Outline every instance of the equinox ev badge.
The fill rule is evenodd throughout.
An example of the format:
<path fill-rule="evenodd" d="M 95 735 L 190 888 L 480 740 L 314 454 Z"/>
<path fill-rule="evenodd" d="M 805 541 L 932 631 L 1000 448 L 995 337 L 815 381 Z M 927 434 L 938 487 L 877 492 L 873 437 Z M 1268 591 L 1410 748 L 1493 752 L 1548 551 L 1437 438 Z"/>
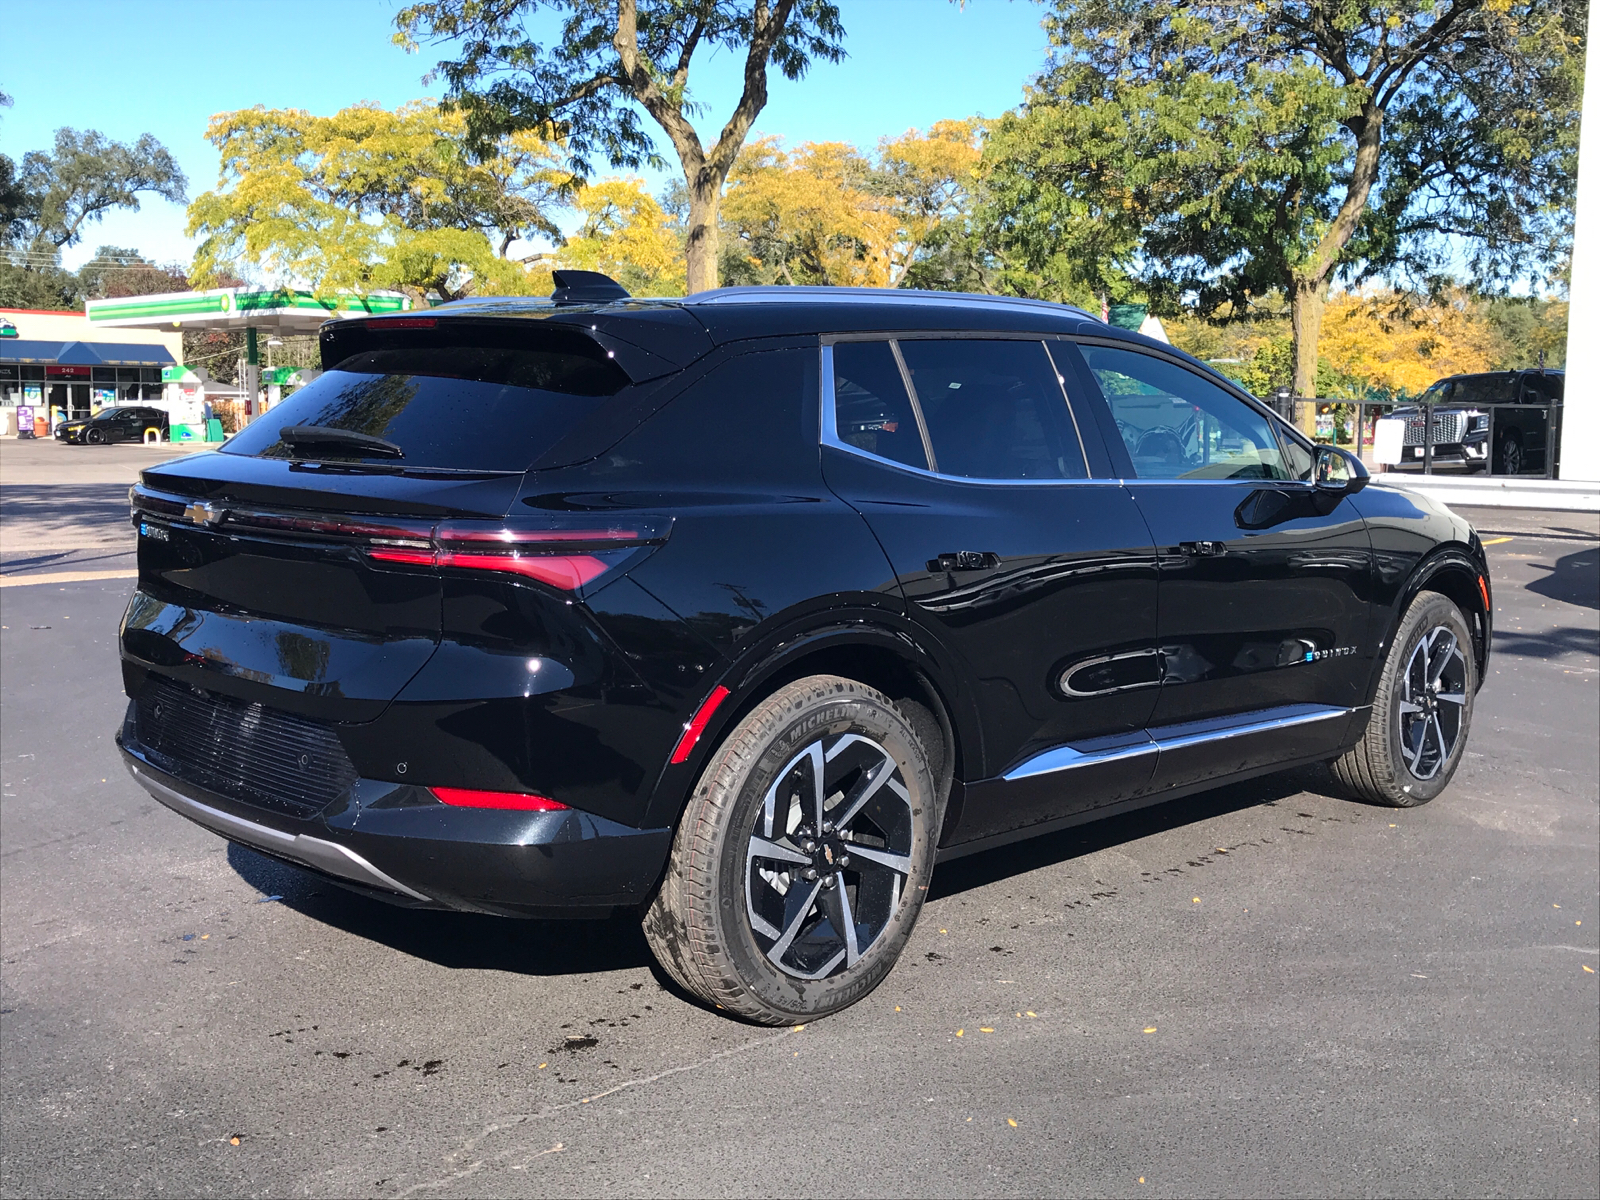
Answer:
<path fill-rule="evenodd" d="M 185 509 L 183 515 L 186 520 L 197 525 L 215 525 L 220 523 L 226 514 L 226 510 L 214 507 L 209 503 L 202 502 L 188 505 Z"/>

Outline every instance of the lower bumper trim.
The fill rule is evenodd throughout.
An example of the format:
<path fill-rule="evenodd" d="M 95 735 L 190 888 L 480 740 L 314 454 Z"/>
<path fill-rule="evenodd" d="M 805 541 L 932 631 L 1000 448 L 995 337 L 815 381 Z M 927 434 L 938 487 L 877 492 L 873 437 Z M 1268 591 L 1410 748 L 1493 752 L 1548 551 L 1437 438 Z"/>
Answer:
<path fill-rule="evenodd" d="M 359 854 L 342 845 L 303 834 L 289 834 L 216 809 L 185 796 L 142 771 L 134 761 L 127 761 L 130 774 L 160 803 L 200 825 L 227 838 L 302 864 L 324 873 L 427 903 L 434 903 L 431 898 L 392 878 Z"/>

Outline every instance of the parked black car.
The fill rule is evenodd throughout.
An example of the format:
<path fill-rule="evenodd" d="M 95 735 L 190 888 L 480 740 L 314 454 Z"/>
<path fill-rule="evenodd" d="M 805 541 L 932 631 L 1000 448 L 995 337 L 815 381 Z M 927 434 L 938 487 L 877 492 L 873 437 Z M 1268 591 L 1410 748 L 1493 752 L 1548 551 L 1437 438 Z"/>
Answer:
<path fill-rule="evenodd" d="M 166 411 L 155 407 L 133 406 L 106 407 L 91 418 L 60 423 L 53 432 L 56 440 L 77 444 L 101 445 L 125 441 L 145 441 L 149 432 L 154 431 L 162 442 L 170 440 L 170 418 Z"/>
<path fill-rule="evenodd" d="M 1230 382 L 1171 348 L 1058 305 L 941 293 L 731 288 L 676 301 L 629 300 L 610 281 L 559 279 L 555 301 L 487 300 L 323 327 L 325 375 L 215 450 L 147 469 L 132 494 L 140 578 L 120 631 L 128 711 L 118 739 L 130 770 L 160 802 L 228 838 L 393 903 L 522 916 L 637 912 L 664 968 L 690 993 L 753 1021 L 786 1023 L 850 1005 L 885 977 L 910 934 L 936 862 L 1261 773 L 1331 759 L 1349 788 L 1373 801 L 1406 807 L 1436 797 L 1460 763 L 1488 653 L 1492 613 L 1484 552 L 1470 525 L 1424 497 L 1376 486 L 1343 451 L 1311 445 Z"/>
<path fill-rule="evenodd" d="M 1492 461 L 1493 474 L 1545 473 L 1545 455 L 1553 451 L 1551 409 L 1563 400 L 1564 371 L 1525 370 L 1451 376 L 1433 383 L 1414 406 L 1396 407 L 1391 415 L 1407 420 L 1401 469 L 1422 470 L 1425 460 L 1426 422 L 1420 404 L 1433 404 L 1433 466 L 1481 471 Z"/>

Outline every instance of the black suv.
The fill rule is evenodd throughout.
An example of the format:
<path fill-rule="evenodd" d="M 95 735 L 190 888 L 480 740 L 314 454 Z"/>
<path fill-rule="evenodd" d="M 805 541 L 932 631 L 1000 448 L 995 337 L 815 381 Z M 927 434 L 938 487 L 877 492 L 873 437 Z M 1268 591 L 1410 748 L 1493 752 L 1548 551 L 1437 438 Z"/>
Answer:
<path fill-rule="evenodd" d="M 1492 461 L 1493 475 L 1516 475 L 1531 471 L 1544 474 L 1547 455 L 1556 449 L 1552 436 L 1554 407 L 1564 399 L 1563 371 L 1524 370 L 1447 377 L 1430 386 L 1417 403 L 1433 405 L 1432 465 L 1481 470 Z M 1407 420 L 1401 469 L 1422 469 L 1426 458 L 1427 429 L 1421 406 L 1406 406 L 1394 409 L 1392 415 Z"/>
<path fill-rule="evenodd" d="M 127 441 L 145 441 L 152 430 L 162 442 L 170 440 L 169 413 L 159 408 L 138 406 L 118 406 L 105 408 L 91 418 L 65 422 L 58 425 L 54 433 L 54 439 L 70 443 L 98 445 Z"/>
<path fill-rule="evenodd" d="M 799 1021 L 857 1001 L 886 976 L 909 936 L 937 862 L 1295 764 L 1331 761 L 1352 790 L 1378 803 L 1417 805 L 1440 793 L 1460 762 L 1490 643 L 1490 596 L 1483 551 L 1471 526 L 1424 497 L 1376 486 L 1348 454 L 1311 445 L 1223 377 L 1169 347 L 1050 303 L 904 291 L 729 289 L 678 300 L 633 300 L 605 281 L 563 279 L 554 299 L 461 301 L 419 314 L 329 323 L 321 335 L 326 374 L 215 450 L 147 469 L 132 494 L 140 578 L 120 631 L 128 710 L 118 740 L 134 777 L 164 804 L 225 837 L 395 903 L 519 916 L 637 913 L 664 969 L 691 994 L 756 1022 Z"/>

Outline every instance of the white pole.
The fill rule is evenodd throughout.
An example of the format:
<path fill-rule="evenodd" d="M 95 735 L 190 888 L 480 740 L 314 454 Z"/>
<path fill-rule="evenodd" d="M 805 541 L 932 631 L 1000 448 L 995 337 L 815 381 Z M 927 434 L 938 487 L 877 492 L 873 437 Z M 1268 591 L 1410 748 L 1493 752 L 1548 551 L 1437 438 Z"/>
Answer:
<path fill-rule="evenodd" d="M 1597 5 L 1590 4 L 1584 92 L 1582 107 L 1567 350 L 1565 366 L 1565 396 L 1561 434 L 1560 477 L 1566 480 L 1600 481 L 1600 234 L 1600 41 L 1600 18 L 1596 18 Z"/>

